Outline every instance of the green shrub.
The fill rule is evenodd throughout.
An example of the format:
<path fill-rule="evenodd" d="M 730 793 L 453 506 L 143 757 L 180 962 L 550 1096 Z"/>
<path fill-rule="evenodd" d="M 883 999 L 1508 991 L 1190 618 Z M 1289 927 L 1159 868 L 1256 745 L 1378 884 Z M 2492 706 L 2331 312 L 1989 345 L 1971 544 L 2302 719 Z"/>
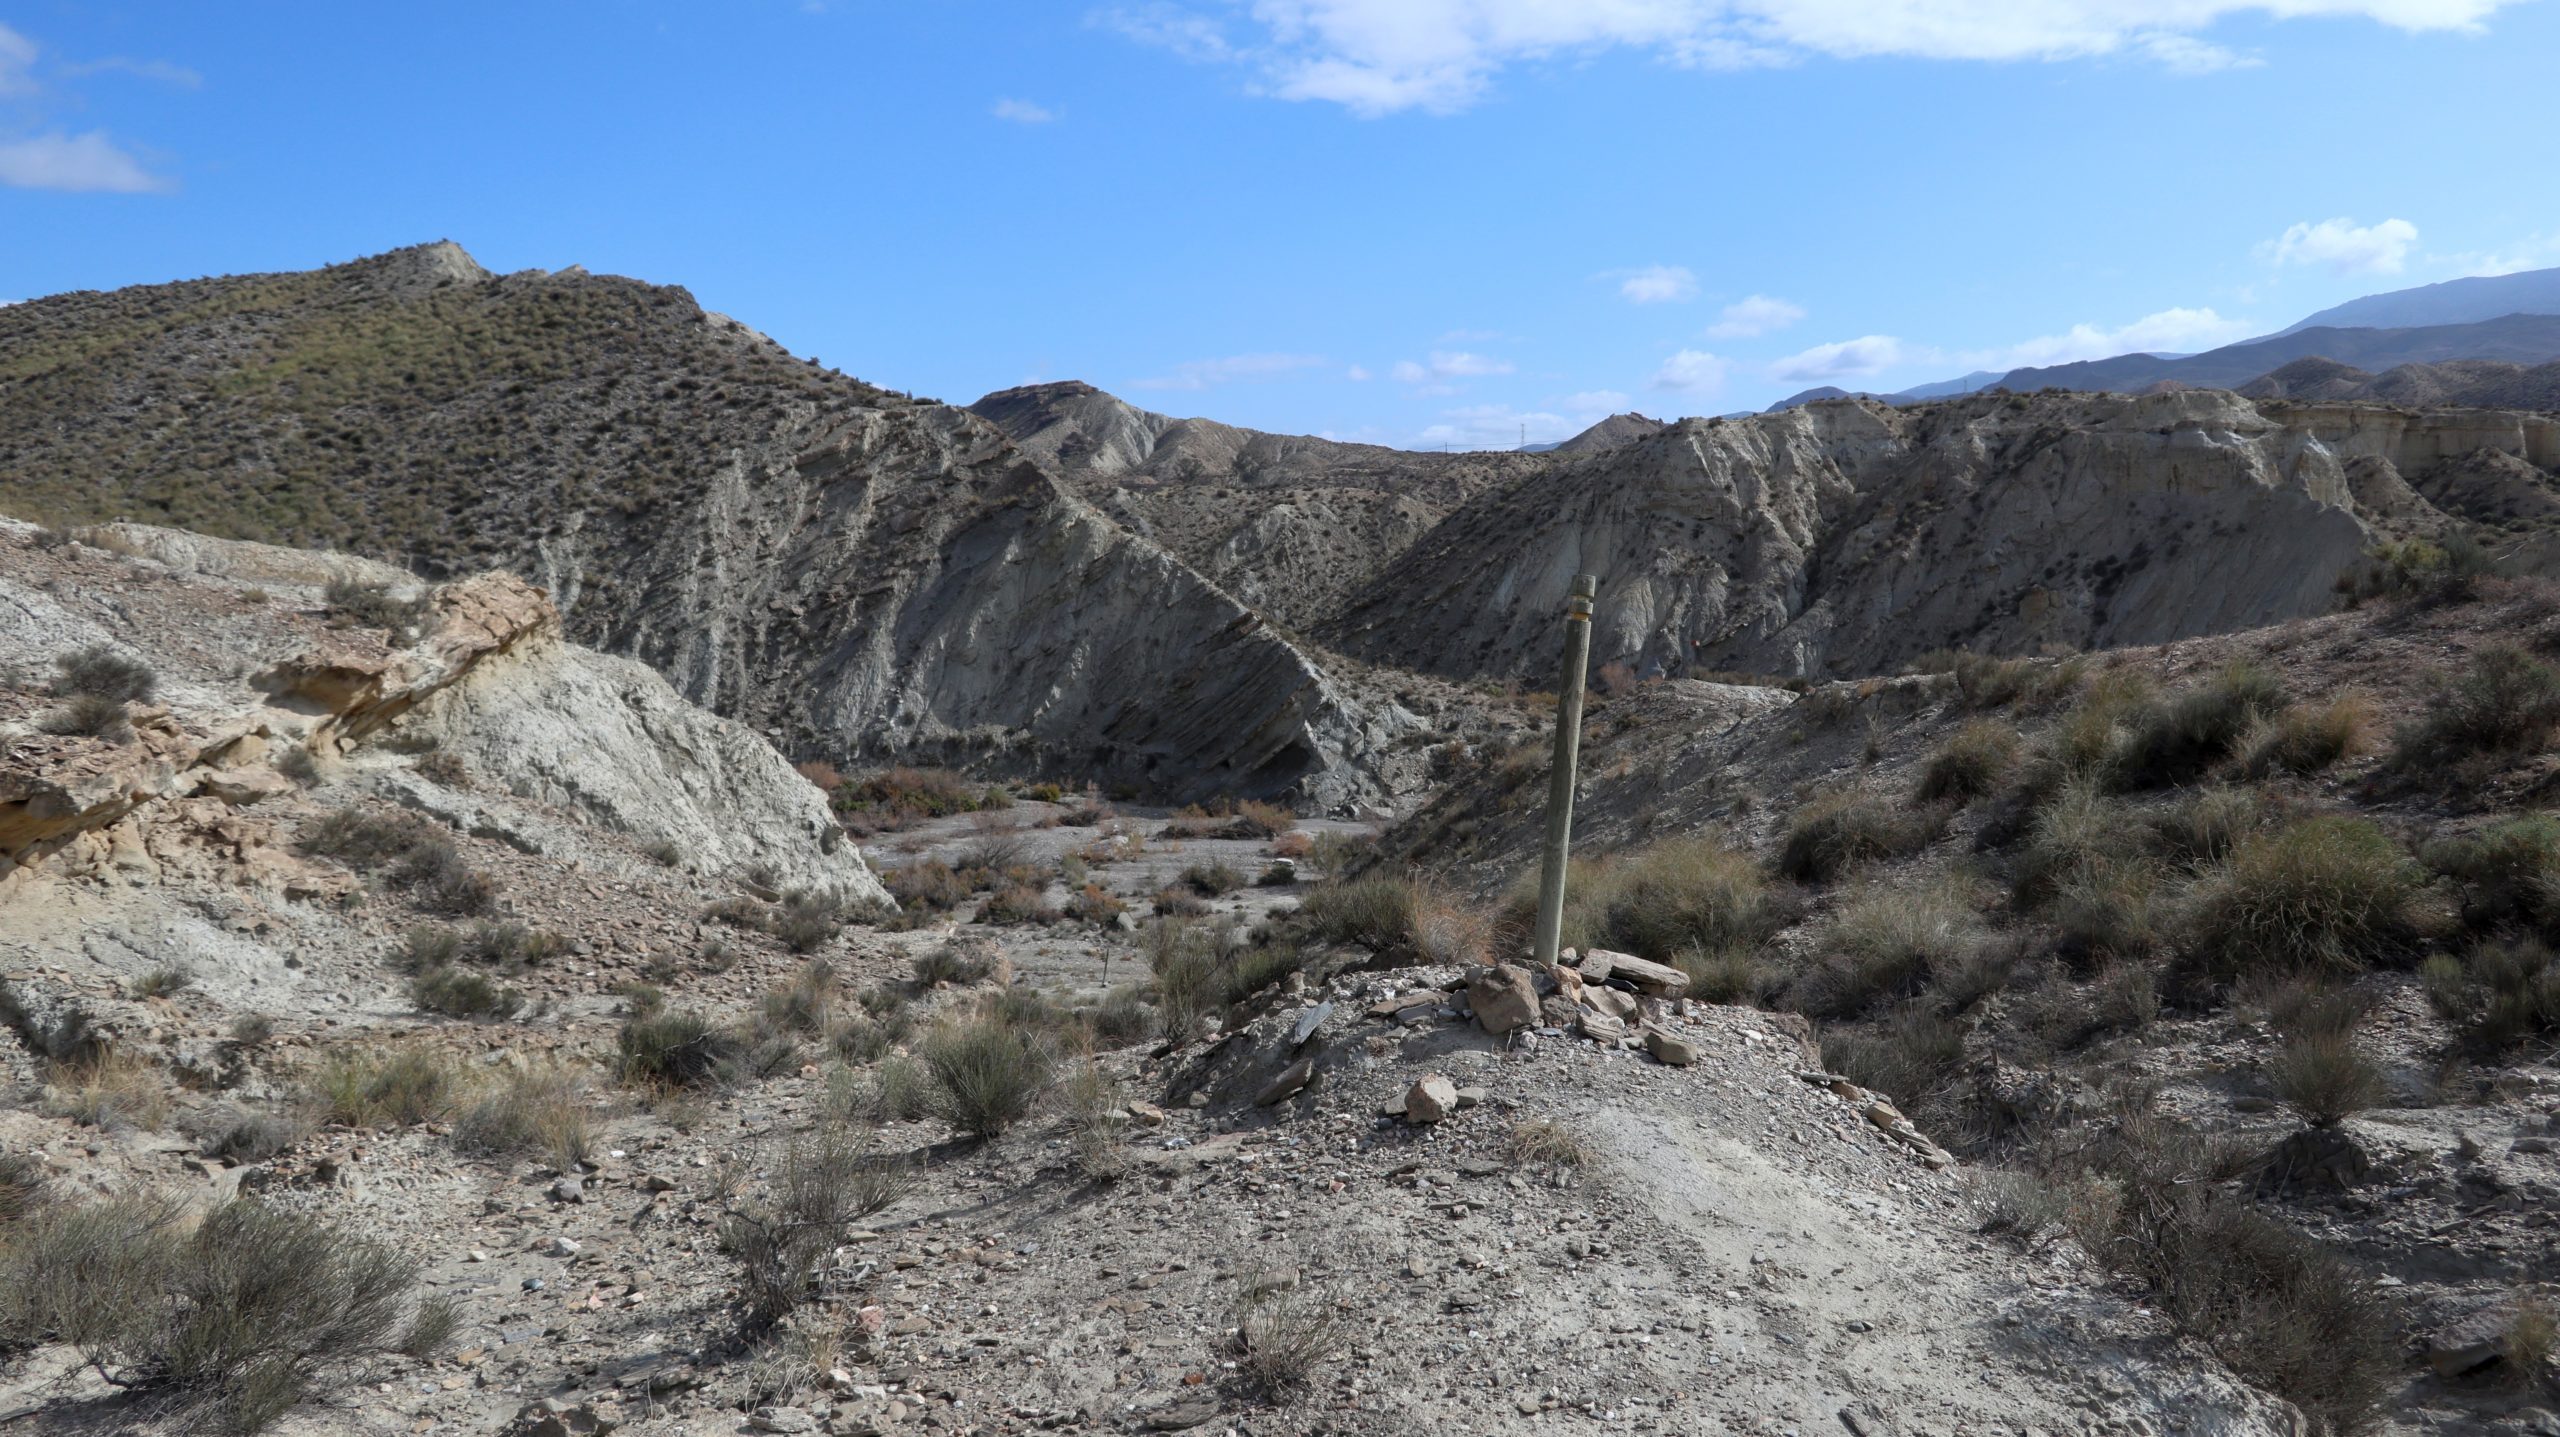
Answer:
<path fill-rule="evenodd" d="M 1797 811 L 1784 837 L 1777 865 L 1783 875 L 1806 882 L 1827 883 L 1871 862 L 1918 853 L 1934 838 L 1945 820 L 1941 809 L 1916 810 L 1884 800 L 1835 791 L 1812 801 Z"/>
<path fill-rule="evenodd" d="M 832 941 L 842 929 L 845 919 L 841 905 L 821 894 L 800 892 L 786 896 L 773 921 L 773 932 L 791 952 L 803 954 L 812 953 Z"/>
<path fill-rule="evenodd" d="M 2464 673 L 2449 682 L 2441 683 L 2424 716 L 2398 733 L 2389 763 L 2394 769 L 2413 773 L 2441 768 L 2475 755 L 2512 755 L 2541 750 L 2560 723 L 2560 673 L 2513 643 L 2485 644 L 2474 652 Z"/>
<path fill-rule="evenodd" d="M 1992 792 L 2014 766 L 2021 744 L 2015 729 L 1988 718 L 1969 721 L 1931 754 L 1923 769 L 1914 795 L 1922 804 L 1945 800 L 1964 803 Z"/>
<path fill-rule="evenodd" d="M 482 974 L 455 965 L 429 969 L 412 980 L 412 999 L 421 1010 L 452 1017 L 482 1019 L 505 1019 L 513 1016 L 523 1007 L 524 997 L 518 990 L 498 984 Z"/>
<path fill-rule="evenodd" d="M 2275 720 L 2288 704 L 2281 680 L 2270 671 L 2247 661 L 2235 661 L 2204 682 L 2147 705 L 2134 715 L 2108 768 L 2116 786 L 2128 789 L 2158 788 L 2192 781 L 2233 753 L 2256 725 Z"/>
<path fill-rule="evenodd" d="M 1028 1114 L 1049 1083 L 1056 1057 L 1047 1034 L 1001 1016 L 978 1016 L 952 1021 L 928 1033 L 919 1048 L 919 1057 L 938 1090 L 936 1108 L 962 1133 L 981 1138 L 996 1137 Z"/>
<path fill-rule="evenodd" d="M 2224 866 L 2200 879 L 2187 936 L 2188 950 L 2209 975 L 2227 980 L 2251 971 L 2358 970 L 2403 948 L 2413 936 L 2419 916 L 2424 875 L 2383 831 L 2364 819 L 2330 816 L 2305 819 L 2241 843 Z"/>

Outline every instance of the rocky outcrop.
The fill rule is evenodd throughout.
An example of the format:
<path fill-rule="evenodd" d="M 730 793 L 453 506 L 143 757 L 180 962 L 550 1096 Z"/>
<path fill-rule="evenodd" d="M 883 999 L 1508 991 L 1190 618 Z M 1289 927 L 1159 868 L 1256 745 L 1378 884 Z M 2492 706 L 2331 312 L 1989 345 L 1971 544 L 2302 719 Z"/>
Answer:
<path fill-rule="evenodd" d="M 426 590 L 413 638 L 324 625 L 317 597 L 206 581 L 217 574 L 292 572 L 297 560 L 240 542 L 198 552 L 193 537 L 126 525 L 105 536 L 150 583 L 127 582 L 116 597 L 84 570 L 115 560 L 56 558 L 28 543 L 29 526 L 7 523 L 0 537 L 0 597 L 27 621 L 0 631 L 0 668 L 23 676 L 0 702 L 0 724 L 11 728 L 0 770 L 0 877 L 85 841 L 111 860 L 123 844 L 147 867 L 147 843 L 118 829 L 147 808 L 214 837 L 274 888 L 302 882 L 232 816 L 295 787 L 280 769 L 297 750 L 311 763 L 356 761 L 395 737 L 406 749 L 446 748 L 522 810 L 473 827 L 534 834 L 525 847 L 576 848 L 579 825 L 608 829 L 640 847 L 670 847 L 702 874 L 758 873 L 782 887 L 823 891 L 850 902 L 888 902 L 885 893 L 831 819 L 822 796 L 753 732 L 687 704 L 653 671 L 564 642 L 557 612 L 539 589 L 509 574 L 487 574 Z M 157 670 L 167 702 L 132 710 L 128 736 L 53 736 L 38 731 L 49 701 L 34 686 L 58 653 L 103 644 L 137 656 Z M 223 562 L 177 571 L 147 554 L 220 553 Z"/>
<path fill-rule="evenodd" d="M 1356 656 L 1445 673 L 1543 678 L 1556 642 L 1553 621 L 1576 572 L 1602 576 L 1592 660 L 1654 672 L 1733 670 L 1809 675 L 1883 672 L 1935 647 L 2007 652 L 2144 644 L 2279 621 L 2332 608 L 2335 581 L 2383 533 L 2436 531 L 2450 521 L 2411 486 L 2408 476 L 2492 450 L 2530 465 L 2549 462 L 2541 417 L 2478 413 L 2416 414 L 2354 406 L 2257 405 L 2219 390 L 2140 397 L 1984 395 L 1902 409 L 1851 399 L 1736 422 L 1696 420 L 1491 495 L 1455 513 L 1390 568 L 1388 580 L 1321 634 Z"/>

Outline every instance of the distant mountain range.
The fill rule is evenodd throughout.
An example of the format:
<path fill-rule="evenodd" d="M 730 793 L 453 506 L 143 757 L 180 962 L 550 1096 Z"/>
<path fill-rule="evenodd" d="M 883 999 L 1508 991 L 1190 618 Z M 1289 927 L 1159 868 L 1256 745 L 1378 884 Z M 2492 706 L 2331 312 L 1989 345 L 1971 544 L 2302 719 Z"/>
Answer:
<path fill-rule="evenodd" d="M 1823 399 L 1866 397 L 1897 405 L 1997 388 L 2026 392 L 2050 387 L 2081 391 L 2134 393 L 2162 386 L 2239 388 L 2304 359 L 2323 359 L 2370 380 L 2385 371 L 2477 361 L 2512 366 L 2533 366 L 2560 359 L 2560 267 L 2495 276 L 2470 277 L 2359 298 L 2318 312 L 2276 333 L 2194 354 L 2135 353 L 2053 366 L 2017 368 L 2001 375 L 1985 371 L 1890 393 L 1855 392 L 1829 386 L 1805 390 L 1768 406 L 1771 413 Z M 2418 400 L 2393 394 L 2393 402 L 2488 403 L 2461 399 Z M 2437 379 L 2412 380 L 2410 394 L 2431 387 Z"/>

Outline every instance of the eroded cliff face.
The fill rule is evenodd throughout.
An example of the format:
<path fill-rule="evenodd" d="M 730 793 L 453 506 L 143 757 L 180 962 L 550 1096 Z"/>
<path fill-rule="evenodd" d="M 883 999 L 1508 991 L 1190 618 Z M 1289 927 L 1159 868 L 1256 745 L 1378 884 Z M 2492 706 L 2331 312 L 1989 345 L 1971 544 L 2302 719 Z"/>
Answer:
<path fill-rule="evenodd" d="M 1539 676 L 1552 661 L 1552 622 L 1577 571 L 1603 577 L 1592 660 L 1667 672 L 1724 669 L 1811 675 L 1884 672 L 1932 648 L 1956 646 L 1994 652 L 2145 644 L 2317 614 L 2335 606 L 2335 582 L 2383 534 L 2440 531 L 2450 520 L 2409 481 L 2498 455 L 2481 486 L 2540 486 L 2545 420 L 2489 412 L 2408 413 L 2341 406 L 2257 406 L 2228 392 L 2192 391 L 2146 396 L 1980 396 L 1904 409 L 1840 400 L 1737 422 L 1696 420 L 1511 487 L 1458 511 L 1389 568 L 1375 593 L 1322 633 L 1357 656 L 1443 673 Z"/>
<path fill-rule="evenodd" d="M 786 457 L 741 452 L 708 478 L 675 523 L 602 513 L 540 546 L 535 570 L 561 594 L 573 636 L 650 662 L 699 704 L 746 719 L 792 751 L 865 761 L 988 758 L 1029 770 L 1136 785 L 1178 801 L 1224 794 L 1294 797 L 1321 807 L 1381 796 L 1377 753 L 1418 722 L 1391 704 L 1354 698 L 1243 604 L 1067 492 L 984 423 L 957 408 L 905 407 L 858 412 Z"/>

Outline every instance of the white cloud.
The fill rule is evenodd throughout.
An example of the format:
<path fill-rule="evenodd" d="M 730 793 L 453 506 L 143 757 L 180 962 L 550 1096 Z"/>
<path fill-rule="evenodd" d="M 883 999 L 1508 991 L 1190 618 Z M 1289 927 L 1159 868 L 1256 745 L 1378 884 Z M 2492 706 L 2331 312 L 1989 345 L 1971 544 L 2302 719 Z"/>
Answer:
<path fill-rule="evenodd" d="M 1514 372 L 1514 365 L 1508 361 L 1465 351 L 1433 351 L 1427 364 L 1407 360 L 1398 362 L 1389 373 L 1398 382 L 1415 385 L 1435 385 L 1448 379 L 1505 375 Z M 1444 386 L 1435 392 L 1449 392 Z"/>
<path fill-rule="evenodd" d="M 1723 308 L 1719 321 L 1706 331 L 1709 338 L 1740 338 L 1755 337 L 1785 329 L 1805 318 L 1807 312 L 1801 307 L 1780 299 L 1754 294 Z"/>
<path fill-rule="evenodd" d="M 1844 378 L 1864 378 L 1895 367 L 1906 361 L 1906 350 L 1901 341 L 1893 337 L 1872 335 L 1813 347 L 1772 363 L 1770 373 L 1778 379 L 1798 382 L 1825 383 Z"/>
<path fill-rule="evenodd" d="M 1694 298 L 1699 290 L 1695 274 L 1685 267 L 1655 264 L 1636 269 L 1613 271 L 1602 277 L 1618 279 L 1621 297 L 1637 304 L 1684 302 Z"/>
<path fill-rule="evenodd" d="M 990 112 L 997 118 L 1011 122 L 1029 125 L 1049 124 L 1059 118 L 1057 112 L 1033 102 L 1011 98 L 1003 98 L 996 101 Z"/>
<path fill-rule="evenodd" d="M 1325 365 L 1327 361 L 1319 356 L 1265 353 L 1224 357 L 1178 364 L 1168 375 L 1132 381 L 1132 388 L 1159 390 L 1200 390 L 1225 383 L 1273 378 L 1296 371 Z"/>
<path fill-rule="evenodd" d="M 1206 0 L 1107 9 L 1097 22 L 1196 60 L 1249 62 L 1260 73 L 1262 91 L 1280 98 L 1331 102 L 1371 117 L 1415 108 L 1444 114 L 1476 102 L 1508 65 L 1611 49 L 1637 49 L 1695 69 L 1729 69 L 1794 63 L 1807 58 L 1903 57 L 1979 61 L 2049 61 L 2122 54 L 2190 74 L 2256 63 L 2198 35 L 2234 16 L 2360 18 L 2407 31 L 2476 29 L 2512 0 L 1257 0 L 1244 10 L 1250 30 L 1236 41 L 1210 13 L 1233 13 Z"/>
<path fill-rule="evenodd" d="M 1722 389 L 1729 367 L 1728 362 L 1708 352 L 1684 348 L 1667 358 L 1654 375 L 1651 384 L 1657 389 L 1694 394 L 1712 394 Z"/>
<path fill-rule="evenodd" d="M 1991 356 L 1968 356 L 1965 360 L 1971 367 L 2005 369 L 2045 366 L 2140 352 L 2188 352 L 2207 349 L 2242 338 L 2255 327 L 2247 322 L 2223 317 L 2211 308 L 2175 308 L 2150 314 L 2113 331 L 2089 324 L 2078 324 L 2063 334 L 2030 339 Z"/>
<path fill-rule="evenodd" d="M 2399 273 L 2419 234 L 2414 224 L 2395 217 L 2370 226 L 2360 226 L 2344 216 L 2315 223 L 2296 223 L 2275 239 L 2261 243 L 2255 251 L 2262 260 L 2275 265 L 2323 265 L 2340 274 L 2372 273 L 2385 274 Z"/>
<path fill-rule="evenodd" d="M 119 147 L 101 130 L 74 136 L 59 132 L 13 141 L 0 141 L 0 186 L 79 192 L 147 193 L 171 188 L 166 181 L 149 173 L 135 157 Z"/>
<path fill-rule="evenodd" d="M 1369 380 L 1374 376 L 1364 365 L 1354 364 L 1345 371 L 1345 379 L 1355 382 L 1364 382 Z"/>

